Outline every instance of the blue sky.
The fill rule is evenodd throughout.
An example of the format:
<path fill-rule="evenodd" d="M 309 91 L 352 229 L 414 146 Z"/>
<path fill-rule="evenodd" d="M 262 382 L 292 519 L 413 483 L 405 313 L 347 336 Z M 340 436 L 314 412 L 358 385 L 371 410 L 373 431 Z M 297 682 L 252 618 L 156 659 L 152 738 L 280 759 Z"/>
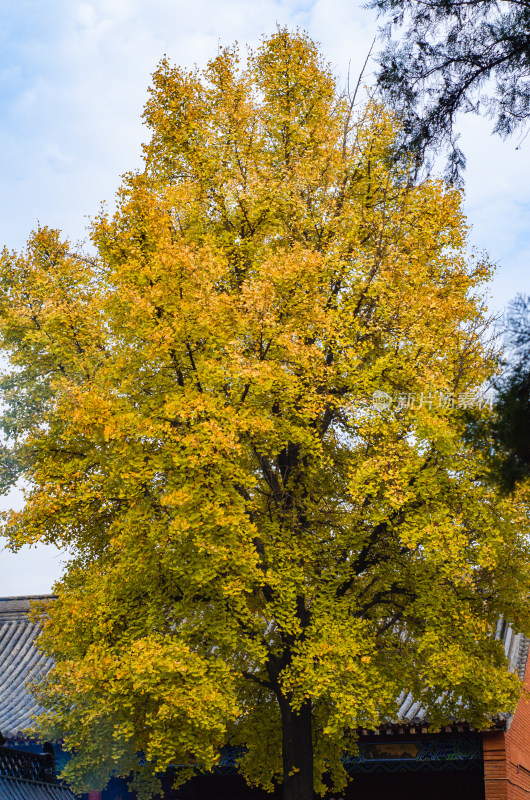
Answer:
<path fill-rule="evenodd" d="M 377 30 L 376 17 L 356 0 L 318 0 L 309 3 L 292 0 L 143 0 L 21 0 L 17 3 L 0 0 L 0 244 L 19 250 L 37 222 L 61 228 L 74 242 L 85 237 L 88 218 L 96 214 L 102 200 L 112 202 L 121 174 L 140 165 L 140 146 L 146 135 L 140 119 L 151 74 L 164 53 L 181 66 L 203 65 L 222 43 L 256 44 L 263 33 L 270 33 L 277 24 L 303 27 L 318 41 L 337 74 L 357 76 Z M 490 122 L 468 116 L 461 119 L 462 145 L 468 159 L 465 201 L 473 246 L 487 251 L 498 267 L 491 289 L 491 307 L 498 312 L 519 291 L 530 292 L 530 137 L 518 148 L 517 138 L 504 142 L 490 135 Z M 48 592 L 61 569 L 61 555 L 51 547 L 11 554 L 0 550 L 0 596 Z M 20 494 L 13 495 L 2 506 L 20 503 Z"/>

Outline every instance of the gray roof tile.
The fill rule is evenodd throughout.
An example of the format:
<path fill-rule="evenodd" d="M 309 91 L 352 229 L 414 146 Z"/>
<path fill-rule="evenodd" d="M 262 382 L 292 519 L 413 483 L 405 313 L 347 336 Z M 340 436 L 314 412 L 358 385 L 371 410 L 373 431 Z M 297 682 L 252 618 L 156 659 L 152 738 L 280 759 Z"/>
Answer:
<path fill-rule="evenodd" d="M 0 598 L 0 731 L 6 738 L 12 738 L 32 724 L 32 716 L 39 712 L 39 707 L 25 686 L 30 679 L 46 672 L 51 667 L 51 660 L 45 657 L 35 646 L 34 642 L 38 634 L 38 625 L 30 621 L 28 614 L 32 600 L 47 599 L 42 596 L 15 598 Z"/>
<path fill-rule="evenodd" d="M 42 596 L 16 598 L 0 598 L 0 731 L 6 738 L 12 738 L 32 724 L 32 716 L 39 712 L 39 707 L 26 688 L 26 684 L 29 679 L 48 670 L 53 664 L 33 645 L 38 632 L 38 626 L 28 619 L 31 600 L 48 599 Z M 517 672 L 522 681 L 524 677 L 529 649 L 529 641 L 523 634 L 516 634 L 501 617 L 497 626 L 496 637 L 502 640 L 511 669 Z M 404 690 L 398 699 L 398 722 L 409 723 L 427 722 L 427 712 L 420 702 L 415 701 L 411 693 Z M 0 800 L 4 799 L 0 791 Z"/>
<path fill-rule="evenodd" d="M 75 797 L 67 787 L 59 784 L 46 783 L 35 781 L 17 779 L 4 776 L 0 776 L 0 800 L 75 800 Z"/>
<path fill-rule="evenodd" d="M 496 638 L 502 640 L 509 665 L 510 670 L 517 672 L 520 679 L 524 679 L 529 650 L 529 639 L 520 633 L 515 633 L 501 616 L 497 625 Z M 415 702 L 411 692 L 403 691 L 398 700 L 398 723 L 428 723 L 427 709 L 419 702 Z M 512 715 L 501 715 L 509 722 Z"/>

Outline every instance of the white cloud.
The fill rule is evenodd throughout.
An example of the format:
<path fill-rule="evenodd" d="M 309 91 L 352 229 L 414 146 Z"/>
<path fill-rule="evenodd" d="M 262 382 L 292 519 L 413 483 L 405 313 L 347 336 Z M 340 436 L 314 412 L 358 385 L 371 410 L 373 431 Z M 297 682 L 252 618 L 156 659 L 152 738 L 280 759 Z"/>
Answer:
<path fill-rule="evenodd" d="M 62 572 L 66 558 L 64 554 L 51 545 L 41 545 L 31 548 L 25 545 L 19 552 L 13 553 L 0 549 L 0 597 L 13 596 L 47 594 L 52 590 L 53 583 Z"/>
<path fill-rule="evenodd" d="M 527 177 L 530 173 L 530 138 L 519 147 L 516 137 L 504 141 L 491 134 L 492 121 L 467 115 L 460 122 L 462 133 L 461 145 L 467 157 L 466 184 L 466 209 L 469 223 L 472 227 L 471 240 L 476 247 L 488 252 L 492 261 L 498 265 L 492 285 L 493 305 L 499 312 L 519 292 L 530 293 L 530 272 L 528 259 L 530 250 L 530 182 Z"/>

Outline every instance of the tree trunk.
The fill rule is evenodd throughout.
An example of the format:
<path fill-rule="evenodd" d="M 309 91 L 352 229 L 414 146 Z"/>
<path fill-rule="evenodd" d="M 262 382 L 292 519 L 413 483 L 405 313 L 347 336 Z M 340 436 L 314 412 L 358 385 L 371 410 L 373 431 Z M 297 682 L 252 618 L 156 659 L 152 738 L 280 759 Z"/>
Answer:
<path fill-rule="evenodd" d="M 305 702 L 297 714 L 292 710 L 287 699 L 283 697 L 279 699 L 282 721 L 283 788 L 283 800 L 314 800 L 313 777 L 312 715 L 310 701 Z"/>

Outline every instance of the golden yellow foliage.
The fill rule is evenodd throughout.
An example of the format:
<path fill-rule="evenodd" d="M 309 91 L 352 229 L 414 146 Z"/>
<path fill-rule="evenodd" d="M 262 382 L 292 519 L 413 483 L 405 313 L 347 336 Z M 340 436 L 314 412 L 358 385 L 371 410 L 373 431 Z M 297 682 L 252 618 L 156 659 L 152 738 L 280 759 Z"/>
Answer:
<path fill-rule="evenodd" d="M 212 767 L 223 744 L 242 745 L 241 770 L 249 781 L 270 788 L 283 779 L 286 800 L 307 800 L 329 771 L 337 789 L 347 780 L 340 761 L 345 736 L 396 714 L 396 698 L 405 687 L 427 706 L 434 726 L 453 716 L 483 727 L 495 712 L 513 707 L 520 688 L 492 634 L 500 613 L 528 632 L 528 507 L 520 498 L 499 499 L 482 462 L 462 435 L 465 411 L 437 401 L 444 395 L 462 397 L 479 390 L 496 366 L 484 342 L 484 285 L 491 267 L 466 257 L 466 227 L 459 194 L 438 180 L 415 182 L 411 163 L 399 153 L 399 123 L 375 103 L 354 115 L 315 46 L 304 34 L 278 30 L 240 67 L 237 49 L 223 49 L 204 71 L 185 72 L 162 60 L 154 78 L 144 117 L 152 132 L 143 171 L 125 177 L 115 215 L 102 214 L 92 225 L 96 259 L 73 253 L 55 230 L 38 229 L 24 254 L 3 253 L 0 277 L 2 345 L 14 368 L 2 378 L 7 407 L 3 423 L 13 445 L 3 453 L 8 477 L 21 473 L 30 484 L 24 509 L 6 517 L 4 528 L 14 547 L 41 540 L 68 547 L 74 553 L 44 624 L 43 645 L 57 663 L 40 692 L 48 711 L 41 724 L 77 754 L 65 772 L 76 788 L 104 785 L 110 772 L 133 774 L 145 794 L 153 789 L 153 775 L 173 765 Z M 375 390 L 391 396 L 389 409 L 371 403 Z M 414 405 L 396 402 L 397 395 L 423 397 Z"/>

